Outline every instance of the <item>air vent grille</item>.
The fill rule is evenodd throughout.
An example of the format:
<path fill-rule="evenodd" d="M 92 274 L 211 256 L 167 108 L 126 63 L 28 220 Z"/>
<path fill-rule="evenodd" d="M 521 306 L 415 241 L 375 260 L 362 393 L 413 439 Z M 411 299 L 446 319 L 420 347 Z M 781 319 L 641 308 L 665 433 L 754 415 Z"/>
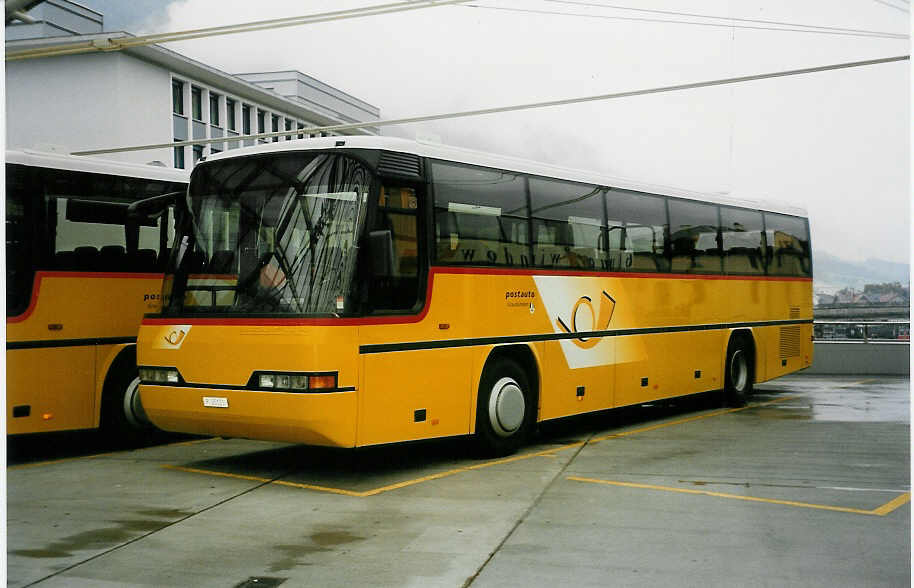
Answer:
<path fill-rule="evenodd" d="M 387 176 L 394 176 L 415 179 L 421 179 L 421 160 L 417 155 L 382 151 L 380 157 L 377 170 L 379 174 Z"/>
<path fill-rule="evenodd" d="M 792 319 L 798 319 L 800 316 L 800 308 L 798 307 L 790 307 L 789 310 L 789 318 Z"/>
<path fill-rule="evenodd" d="M 800 350 L 801 330 L 799 325 L 795 326 L 781 327 L 780 332 L 779 350 L 781 359 L 791 358 L 800 356 Z"/>

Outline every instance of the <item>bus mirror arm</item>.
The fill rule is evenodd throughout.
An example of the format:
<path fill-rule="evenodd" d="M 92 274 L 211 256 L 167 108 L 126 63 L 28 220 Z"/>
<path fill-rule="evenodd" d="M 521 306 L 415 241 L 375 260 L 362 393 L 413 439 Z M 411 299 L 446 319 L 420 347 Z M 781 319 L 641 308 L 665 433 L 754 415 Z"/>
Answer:
<path fill-rule="evenodd" d="M 166 194 L 158 195 L 131 203 L 127 209 L 128 218 L 135 219 L 154 219 L 158 217 L 170 206 L 176 204 L 178 198 L 183 195 L 183 192 L 172 192 Z"/>

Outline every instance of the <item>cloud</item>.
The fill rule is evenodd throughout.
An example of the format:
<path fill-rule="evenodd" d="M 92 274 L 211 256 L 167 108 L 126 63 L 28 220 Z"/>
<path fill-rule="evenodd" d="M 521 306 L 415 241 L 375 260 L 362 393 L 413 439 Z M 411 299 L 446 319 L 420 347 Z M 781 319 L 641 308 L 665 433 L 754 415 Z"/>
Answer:
<path fill-rule="evenodd" d="M 580 105 L 387 128 L 383 133 L 407 136 L 432 133 L 448 143 L 689 189 L 752 198 L 772 198 L 809 207 L 815 246 L 847 259 L 882 258 L 907 263 L 909 248 L 909 69 L 906 63 Z M 597 94 L 907 53 L 907 43 L 869 38 L 726 29 L 512 13 L 456 6 L 172 44 L 168 46 L 231 73 L 296 69 L 379 106 L 385 119 Z M 905 22 L 877 5 L 815 1 L 809 3 L 769 2 L 749 5 L 707 0 L 689 8 L 696 12 L 826 25 L 904 31 Z M 168 5 L 168 31 L 341 9 L 339 3 L 275 0 L 269 4 L 235 0 L 186 0 Z M 583 12 L 587 9 L 521 2 L 514 6 Z"/>

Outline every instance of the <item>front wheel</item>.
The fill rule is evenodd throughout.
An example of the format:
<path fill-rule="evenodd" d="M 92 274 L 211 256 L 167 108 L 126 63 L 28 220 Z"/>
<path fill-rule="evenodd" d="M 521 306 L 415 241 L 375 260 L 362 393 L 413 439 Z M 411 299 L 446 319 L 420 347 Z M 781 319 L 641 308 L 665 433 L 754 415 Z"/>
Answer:
<path fill-rule="evenodd" d="M 476 439 L 480 449 L 485 455 L 502 456 L 515 452 L 525 441 L 530 431 L 535 414 L 535 406 L 529 383 L 529 379 L 523 369 L 515 361 L 505 358 L 498 358 L 486 366 L 480 384 L 477 405 L 476 428 Z"/>
<path fill-rule="evenodd" d="M 750 346 L 743 337 L 732 337 L 727 350 L 725 374 L 725 401 L 732 406 L 745 406 L 752 392 L 753 382 L 753 359 Z"/>
<path fill-rule="evenodd" d="M 136 368 L 132 366 L 129 368 L 121 368 L 118 372 L 113 374 L 105 388 L 103 401 L 102 426 L 106 434 L 114 438 L 131 441 L 139 439 L 152 428 L 140 401 L 139 388 L 140 382 Z"/>

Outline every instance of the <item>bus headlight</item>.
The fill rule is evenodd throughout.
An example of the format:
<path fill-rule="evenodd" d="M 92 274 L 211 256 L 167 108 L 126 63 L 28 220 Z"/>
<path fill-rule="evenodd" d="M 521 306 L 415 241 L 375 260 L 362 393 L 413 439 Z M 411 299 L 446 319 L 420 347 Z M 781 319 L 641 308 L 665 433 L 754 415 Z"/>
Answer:
<path fill-rule="evenodd" d="M 139 376 L 141 383 L 148 384 L 180 383 L 181 379 L 178 370 L 174 368 L 141 366 L 139 369 Z"/>
<path fill-rule="evenodd" d="M 336 390 L 338 382 L 338 372 L 303 373 L 299 372 L 273 372 L 259 371 L 254 373 L 249 381 L 249 388 L 274 391 L 299 392 L 315 392 Z"/>

